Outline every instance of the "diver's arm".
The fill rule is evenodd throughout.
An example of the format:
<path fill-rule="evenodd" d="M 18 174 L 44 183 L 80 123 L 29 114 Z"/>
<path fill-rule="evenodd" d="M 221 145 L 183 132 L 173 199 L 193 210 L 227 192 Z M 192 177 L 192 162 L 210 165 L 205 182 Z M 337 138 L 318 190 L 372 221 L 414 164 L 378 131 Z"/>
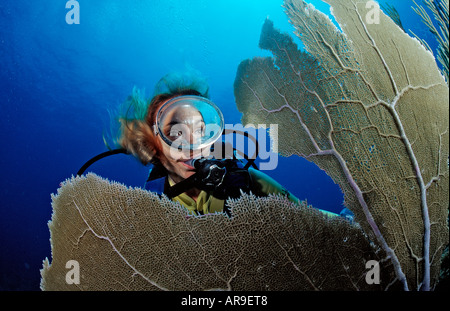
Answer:
<path fill-rule="evenodd" d="M 300 200 L 280 184 L 272 178 L 266 174 L 258 170 L 252 169 L 254 168 L 249 168 L 249 172 L 252 178 L 253 185 L 252 190 L 256 195 L 265 196 L 271 194 L 281 194 L 287 196 L 290 201 L 297 204 L 300 204 Z"/>
<path fill-rule="evenodd" d="M 252 178 L 253 184 L 252 190 L 255 195 L 265 196 L 271 194 L 281 194 L 287 196 L 290 201 L 294 203 L 299 205 L 302 201 L 296 197 L 289 191 L 276 181 L 272 178 L 266 174 L 258 170 L 252 169 L 254 168 L 249 168 L 249 172 Z M 319 210 L 322 212 L 330 216 L 338 216 L 337 214 L 323 210 Z"/>

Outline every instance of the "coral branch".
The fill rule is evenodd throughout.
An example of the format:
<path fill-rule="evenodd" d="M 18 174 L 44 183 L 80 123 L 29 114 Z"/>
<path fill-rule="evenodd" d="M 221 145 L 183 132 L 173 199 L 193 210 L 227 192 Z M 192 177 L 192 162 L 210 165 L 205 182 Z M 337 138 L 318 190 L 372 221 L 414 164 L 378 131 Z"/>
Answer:
<path fill-rule="evenodd" d="M 387 280 L 386 289 L 399 281 L 405 289 L 432 290 L 439 263 L 429 257 L 437 258 L 448 239 L 446 220 L 448 200 L 448 168 L 441 163 L 449 155 L 448 133 L 448 88 L 432 57 L 416 40 L 412 39 L 382 13 L 380 23 L 368 23 L 364 18 L 369 13 L 363 2 L 348 0 L 326 0 L 332 7 L 332 11 L 343 32 L 339 31 L 326 16 L 301 0 L 286 0 L 284 6 L 297 35 L 304 45 L 307 52 L 300 51 L 290 37 L 279 33 L 270 21 L 265 21 L 260 40 L 260 47 L 271 51 L 275 57 L 242 62 L 238 70 L 235 85 L 236 102 L 243 113 L 243 121 L 279 123 L 278 149 L 284 155 L 296 154 L 314 162 L 328 173 L 343 190 L 346 206 L 354 212 L 356 218 L 370 237 L 375 239 L 386 253 L 396 272 L 396 280 Z"/>

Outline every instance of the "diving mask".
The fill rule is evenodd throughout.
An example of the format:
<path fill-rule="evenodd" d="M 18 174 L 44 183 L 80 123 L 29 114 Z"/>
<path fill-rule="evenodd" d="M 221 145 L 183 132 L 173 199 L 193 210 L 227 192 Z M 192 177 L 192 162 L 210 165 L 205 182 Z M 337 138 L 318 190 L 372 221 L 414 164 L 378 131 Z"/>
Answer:
<path fill-rule="evenodd" d="M 224 127 L 224 119 L 221 111 L 214 103 L 207 99 L 199 96 L 189 95 L 176 97 L 166 102 L 160 109 L 157 115 L 155 127 L 155 131 L 168 146 L 179 150 L 194 151 L 208 147 L 214 143 L 222 134 Z"/>

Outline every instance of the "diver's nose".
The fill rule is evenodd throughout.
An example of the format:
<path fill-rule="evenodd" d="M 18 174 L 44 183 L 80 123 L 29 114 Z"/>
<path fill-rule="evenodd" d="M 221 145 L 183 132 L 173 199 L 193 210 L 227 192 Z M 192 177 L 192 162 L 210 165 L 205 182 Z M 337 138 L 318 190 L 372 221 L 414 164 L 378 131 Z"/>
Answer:
<path fill-rule="evenodd" d="M 191 145 L 200 144 L 201 142 L 202 135 L 199 131 L 199 130 L 194 128 L 190 128 L 188 133 L 188 141 Z"/>
<path fill-rule="evenodd" d="M 183 140 L 189 144 L 193 145 L 194 144 L 196 143 L 196 139 L 193 133 L 190 130 L 183 133 Z"/>

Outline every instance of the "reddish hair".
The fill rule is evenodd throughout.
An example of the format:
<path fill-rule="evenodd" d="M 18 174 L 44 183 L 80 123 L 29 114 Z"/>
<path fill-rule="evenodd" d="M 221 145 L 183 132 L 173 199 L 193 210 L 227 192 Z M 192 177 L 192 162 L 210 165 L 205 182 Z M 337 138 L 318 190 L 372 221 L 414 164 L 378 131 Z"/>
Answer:
<path fill-rule="evenodd" d="M 156 122 L 157 113 L 164 103 L 175 97 L 185 95 L 193 95 L 202 96 L 199 92 L 190 89 L 171 94 L 167 93 L 157 95 L 153 97 L 148 106 L 146 115 L 144 120 L 128 120 L 125 118 L 120 119 L 122 136 L 119 141 L 120 145 L 134 155 L 142 164 L 146 165 L 152 162 L 159 161 L 163 156 L 161 141 L 156 137 L 154 130 L 154 126 Z"/>

